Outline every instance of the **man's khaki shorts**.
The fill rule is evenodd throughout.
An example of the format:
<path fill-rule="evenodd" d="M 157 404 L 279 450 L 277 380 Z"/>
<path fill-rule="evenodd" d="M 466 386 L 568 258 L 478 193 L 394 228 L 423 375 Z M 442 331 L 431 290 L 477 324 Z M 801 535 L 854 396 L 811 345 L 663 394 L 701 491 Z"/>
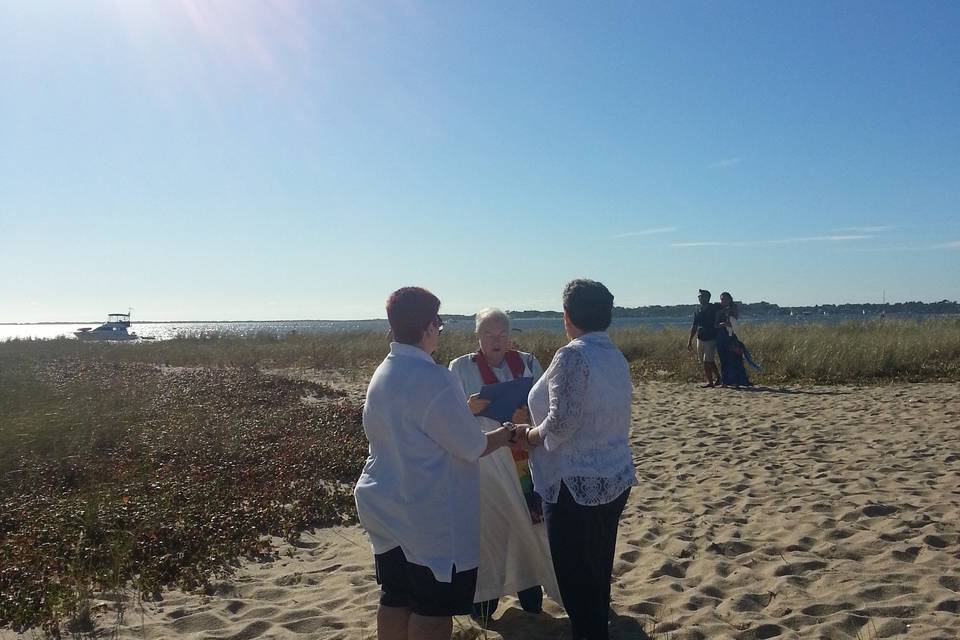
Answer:
<path fill-rule="evenodd" d="M 697 352 L 698 362 L 704 363 L 716 361 L 716 340 L 703 340 L 697 339 Z"/>

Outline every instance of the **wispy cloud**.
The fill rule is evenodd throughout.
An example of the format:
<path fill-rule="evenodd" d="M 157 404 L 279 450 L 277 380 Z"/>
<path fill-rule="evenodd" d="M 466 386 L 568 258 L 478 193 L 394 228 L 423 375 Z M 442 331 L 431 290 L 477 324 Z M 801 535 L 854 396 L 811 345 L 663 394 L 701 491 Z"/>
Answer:
<path fill-rule="evenodd" d="M 762 240 L 748 241 L 705 241 L 695 242 L 673 243 L 667 246 L 679 248 L 723 246 L 754 246 L 822 242 L 840 242 L 866 240 L 876 236 L 871 235 L 859 234 L 857 235 L 835 235 L 800 237 Z"/>
<path fill-rule="evenodd" d="M 659 227 L 657 228 L 652 228 L 636 231 L 626 232 L 612 236 L 612 239 L 619 239 L 654 235 L 675 232 L 679 230 L 679 227 Z"/>
<path fill-rule="evenodd" d="M 705 167 L 708 169 L 712 169 L 725 168 L 735 166 L 741 163 L 742 159 L 738 157 L 733 158 L 723 159 L 710 164 Z"/>
<path fill-rule="evenodd" d="M 942 248 L 937 246 L 890 246 L 886 247 L 864 247 L 850 248 L 849 252 L 866 253 L 906 252 L 913 252 L 930 251 Z"/>
<path fill-rule="evenodd" d="M 865 233 L 869 234 L 886 232 L 897 228 L 896 226 L 890 225 L 886 225 L 882 226 L 870 226 L 850 227 L 836 228 L 831 231 L 835 233 Z"/>
<path fill-rule="evenodd" d="M 714 241 L 702 241 L 700 242 L 695 242 L 673 243 L 667 246 L 674 247 L 681 247 L 685 248 L 692 247 L 727 246 L 742 246 L 747 243 L 736 242 Z"/>
<path fill-rule="evenodd" d="M 909 245 L 876 247 L 851 248 L 850 251 L 855 252 L 920 252 L 950 250 L 960 250 L 960 241 L 952 241 L 952 242 L 929 245 Z"/>
<path fill-rule="evenodd" d="M 854 241 L 870 239 L 876 236 L 868 234 L 848 234 L 844 235 L 831 235 L 791 238 L 762 241 L 767 244 L 785 244 L 809 242 L 837 242 Z"/>

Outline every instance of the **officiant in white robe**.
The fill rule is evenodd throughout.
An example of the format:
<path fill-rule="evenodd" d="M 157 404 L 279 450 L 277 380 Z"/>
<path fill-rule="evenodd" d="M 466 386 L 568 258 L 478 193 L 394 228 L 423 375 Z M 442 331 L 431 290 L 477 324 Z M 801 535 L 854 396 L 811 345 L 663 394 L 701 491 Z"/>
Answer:
<path fill-rule="evenodd" d="M 516 594 L 524 610 L 538 614 L 542 609 L 543 588 L 555 602 L 561 603 L 552 562 L 539 497 L 533 493 L 526 453 L 502 449 L 484 458 L 480 461 L 480 551 L 474 610 L 474 617 L 482 621 L 491 619 L 501 596 Z M 460 381 L 469 400 L 471 410 L 475 415 L 487 408 L 488 402 L 477 397 L 483 385 L 528 377 L 535 381 L 544 373 L 541 365 L 532 354 L 512 350 L 509 317 L 500 309 L 484 309 L 476 315 L 476 330 L 480 349 L 455 359 L 448 366 Z M 501 424 L 491 418 L 476 416 L 484 432 L 499 428 Z M 529 423 L 529 413 L 524 407 L 512 417 L 514 423 Z"/>

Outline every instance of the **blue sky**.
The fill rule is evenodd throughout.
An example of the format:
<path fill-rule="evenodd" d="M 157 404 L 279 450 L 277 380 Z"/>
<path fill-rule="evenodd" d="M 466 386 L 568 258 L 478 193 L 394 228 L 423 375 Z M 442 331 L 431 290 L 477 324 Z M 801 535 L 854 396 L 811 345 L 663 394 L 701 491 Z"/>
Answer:
<path fill-rule="evenodd" d="M 732 291 L 737 299 L 794 305 L 870 301 L 960 299 L 960 2 L 423 2 L 204 2 L 196 0 L 37 1 L 0 4 L 0 321 L 87 320 L 132 305 L 141 319 L 265 319 L 382 317 L 385 296 L 400 285 L 421 284 L 437 293 L 450 313 L 470 313 L 482 306 L 556 309 L 564 282 L 580 275 L 605 281 L 621 305 L 694 303 L 697 287 Z"/>

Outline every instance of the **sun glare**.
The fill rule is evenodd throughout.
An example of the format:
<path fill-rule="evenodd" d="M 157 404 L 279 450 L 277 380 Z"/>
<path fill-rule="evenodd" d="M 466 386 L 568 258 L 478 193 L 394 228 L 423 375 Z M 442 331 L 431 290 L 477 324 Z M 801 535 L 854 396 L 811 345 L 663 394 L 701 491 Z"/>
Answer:
<path fill-rule="evenodd" d="M 135 45 L 144 49 L 171 40 L 189 47 L 194 47 L 211 58 L 214 63 L 265 73 L 278 73 L 286 57 L 307 57 L 311 48 L 309 28 L 311 16 L 323 5 L 310 5 L 282 0 L 255 2 L 229 2 L 222 0 L 178 0 L 171 2 L 114 0 L 113 10 L 123 23 L 125 30 Z"/>

